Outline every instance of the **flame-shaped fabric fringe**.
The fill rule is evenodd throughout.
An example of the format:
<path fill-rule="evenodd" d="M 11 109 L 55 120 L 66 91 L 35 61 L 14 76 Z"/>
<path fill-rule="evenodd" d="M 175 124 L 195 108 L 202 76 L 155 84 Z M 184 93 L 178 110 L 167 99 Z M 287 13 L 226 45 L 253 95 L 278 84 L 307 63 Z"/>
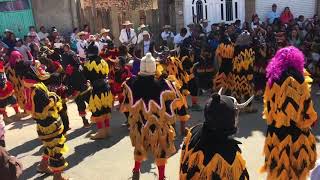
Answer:
<path fill-rule="evenodd" d="M 200 147 L 197 151 L 195 148 L 188 149 L 192 134 L 190 130 L 185 139 L 181 157 L 180 162 L 181 166 L 180 171 L 180 180 L 210 180 L 214 179 L 231 180 L 248 180 L 249 178 L 246 168 L 246 163 L 239 151 L 237 151 L 231 164 L 228 163 L 221 154 L 217 153 L 214 154 L 210 160 L 204 159 L 210 156 L 204 154 Z M 225 150 L 228 151 L 228 149 Z"/>
<path fill-rule="evenodd" d="M 134 152 L 135 160 L 140 161 L 145 160 L 148 152 L 151 152 L 156 159 L 165 159 L 171 156 L 176 151 L 174 143 L 175 135 L 175 131 L 172 125 L 175 123 L 176 119 L 175 111 L 181 106 L 181 102 L 183 102 L 183 97 L 174 83 L 163 79 L 158 81 L 158 80 L 147 81 L 149 84 L 145 85 L 149 87 L 157 87 L 162 89 L 145 89 L 146 87 L 138 89 L 133 88 L 135 83 L 138 81 L 140 76 L 129 79 L 123 85 L 124 100 L 123 105 L 129 112 L 130 137 L 132 145 L 135 149 Z M 151 92 L 160 92 L 153 97 L 146 97 L 147 99 L 138 96 L 142 94 L 147 94 Z M 151 83 L 155 83 L 160 81 L 159 86 L 155 86 Z M 142 84 L 146 83 L 145 81 L 141 80 Z"/>
<path fill-rule="evenodd" d="M 101 62 L 97 65 L 98 64 L 94 61 L 88 61 L 83 65 L 90 71 L 96 70 L 94 71 L 98 74 L 108 75 L 109 71 L 109 67 L 107 62 L 103 60 L 101 60 Z"/>
<path fill-rule="evenodd" d="M 238 99 L 240 101 L 246 99 L 246 98 L 251 96 L 254 94 L 253 77 L 253 66 L 255 59 L 255 53 L 252 48 L 244 48 L 235 53 L 235 56 L 232 61 L 233 67 L 233 69 L 230 76 L 230 84 L 232 84 L 232 95 Z"/>
<path fill-rule="evenodd" d="M 24 109 L 24 105 L 26 101 L 26 100 L 24 92 L 23 80 L 19 77 L 16 74 L 15 70 L 10 67 L 6 68 L 6 73 L 8 77 L 8 80 L 12 83 L 14 90 L 14 94 L 16 98 L 20 108 Z"/>
<path fill-rule="evenodd" d="M 59 113 L 62 109 L 62 101 L 60 97 L 54 92 L 50 92 L 46 86 L 42 83 L 38 83 L 31 86 L 31 92 L 30 97 L 27 98 L 31 100 L 31 107 L 30 112 L 33 118 L 37 123 L 37 131 L 39 138 L 42 142 L 45 149 L 44 154 L 49 156 L 49 167 L 54 170 L 63 170 L 68 164 L 62 156 L 68 151 L 68 147 L 65 145 L 66 139 L 63 134 L 64 127 L 62 122 L 59 118 Z"/>
<path fill-rule="evenodd" d="M 309 174 L 309 171 L 314 168 L 317 157 L 316 150 L 316 140 L 310 129 L 317 119 L 317 114 L 314 109 L 310 94 L 310 84 L 312 80 L 306 70 L 304 76 L 305 76 L 304 81 L 300 84 L 294 77 L 289 76 L 280 84 L 274 82 L 271 87 L 267 85 L 264 96 L 264 108 L 263 117 L 266 121 L 268 125 L 268 130 L 264 147 L 265 163 L 261 171 L 268 173 L 268 180 L 278 179 L 282 180 L 293 179 L 305 180 Z"/>
<path fill-rule="evenodd" d="M 219 70 L 214 79 L 213 80 L 214 88 L 215 90 L 219 90 L 220 88 L 224 88 L 224 90 L 230 90 L 232 84 L 231 83 L 229 80 L 229 76 L 231 71 L 232 71 L 232 59 L 234 55 L 234 45 L 232 44 L 220 44 L 217 49 L 216 52 L 216 58 L 218 62 L 219 66 Z"/>
<path fill-rule="evenodd" d="M 264 98 L 264 106 L 263 117 L 266 121 L 268 125 L 275 124 L 275 127 L 279 128 L 283 126 L 289 127 L 291 123 L 295 123 L 298 128 L 303 129 L 308 129 L 314 124 L 317 119 L 317 114 L 314 109 L 313 104 L 310 93 L 310 84 L 312 81 L 306 71 L 305 76 L 305 81 L 301 84 L 292 77 L 288 77 L 281 85 L 274 83 L 271 87 L 267 86 L 265 91 Z"/>

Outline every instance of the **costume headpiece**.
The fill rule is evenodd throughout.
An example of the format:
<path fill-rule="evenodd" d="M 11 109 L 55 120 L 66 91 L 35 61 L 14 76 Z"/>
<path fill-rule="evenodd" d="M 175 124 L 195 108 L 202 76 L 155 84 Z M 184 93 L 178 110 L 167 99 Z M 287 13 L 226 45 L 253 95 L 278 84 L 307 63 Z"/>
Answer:
<path fill-rule="evenodd" d="M 85 50 L 86 54 L 88 57 L 97 56 L 99 53 L 99 49 L 95 43 L 96 42 L 92 41 Z"/>
<path fill-rule="evenodd" d="M 209 131 L 213 131 L 219 133 L 221 133 L 227 136 L 231 135 L 236 133 L 238 120 L 237 119 L 238 115 L 238 111 L 243 108 L 250 104 L 250 103 L 253 99 L 253 96 L 244 103 L 243 104 L 239 104 L 235 98 L 231 96 L 222 95 L 222 87 L 219 92 L 220 93 L 214 94 L 212 95 L 205 106 L 204 113 L 205 120 L 204 124 L 204 128 Z"/>
<path fill-rule="evenodd" d="M 139 74 L 142 75 L 146 75 L 146 76 L 150 75 L 154 75 L 156 71 L 156 63 L 155 59 L 152 55 L 151 53 L 147 53 L 145 57 L 142 58 L 140 65 L 140 70 Z"/>
<path fill-rule="evenodd" d="M 303 53 L 298 49 L 293 46 L 289 46 L 291 47 L 286 47 L 281 49 L 277 51 L 276 55 L 272 58 L 267 67 L 266 72 L 267 70 L 268 86 L 272 86 L 273 83 L 281 78 L 282 74 L 290 68 L 292 68 L 296 70 L 303 75 L 304 69 L 304 63 L 305 65 L 304 57 Z"/>
<path fill-rule="evenodd" d="M 236 41 L 236 45 L 241 46 L 250 45 L 252 43 L 252 39 L 249 32 L 247 31 L 245 31 L 241 33 L 238 37 Z"/>

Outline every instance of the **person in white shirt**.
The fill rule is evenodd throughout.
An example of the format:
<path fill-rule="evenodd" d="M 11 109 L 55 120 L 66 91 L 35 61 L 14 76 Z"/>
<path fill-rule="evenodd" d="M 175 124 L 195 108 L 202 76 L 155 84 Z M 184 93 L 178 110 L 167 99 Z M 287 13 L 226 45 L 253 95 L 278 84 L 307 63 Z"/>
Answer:
<path fill-rule="evenodd" d="M 278 5 L 274 4 L 272 6 L 272 11 L 268 12 L 266 19 L 267 17 L 267 23 L 269 24 L 273 24 L 275 19 L 279 19 L 280 17 L 280 13 L 277 12 L 277 6 Z"/>
<path fill-rule="evenodd" d="M 132 23 L 129 21 L 125 21 L 125 23 L 123 25 L 125 28 L 121 30 L 119 38 L 120 42 L 125 45 L 135 45 L 137 42 L 137 36 L 133 28 L 130 27 L 132 27 Z"/>
<path fill-rule="evenodd" d="M 40 41 L 48 37 L 49 35 L 46 31 L 45 27 L 43 26 L 40 27 L 40 32 L 38 32 L 38 36 L 40 40 Z"/>
<path fill-rule="evenodd" d="M 154 53 L 154 43 L 151 39 L 150 35 L 148 31 L 143 31 L 142 33 L 143 37 L 143 41 L 141 41 L 138 45 L 139 49 L 141 49 L 144 56 L 145 55 L 148 53 Z"/>
<path fill-rule="evenodd" d="M 148 30 L 147 30 L 147 26 L 145 24 L 141 24 L 139 28 L 138 27 L 138 31 L 141 33 L 138 34 L 138 38 L 137 43 L 138 44 L 143 41 L 143 32 L 146 31 L 148 31 L 149 35 L 151 36 Z"/>
<path fill-rule="evenodd" d="M 165 30 L 161 33 L 161 37 L 163 41 L 168 41 L 171 37 L 173 40 L 174 36 L 174 33 L 170 31 L 171 26 L 169 25 L 165 25 L 163 29 Z"/>
<path fill-rule="evenodd" d="M 99 42 L 99 46 L 98 46 L 100 50 L 104 49 L 104 47 L 108 45 L 108 42 L 112 41 L 111 37 L 109 35 L 110 29 L 107 29 L 103 28 L 102 30 L 101 28 L 100 35 L 101 37 Z"/>
<path fill-rule="evenodd" d="M 40 40 L 40 39 L 37 33 L 36 34 L 36 30 L 34 26 L 30 26 L 29 29 L 29 31 L 27 35 L 33 38 L 33 42 L 38 44 L 39 46 Z"/>
<path fill-rule="evenodd" d="M 25 45 L 23 43 L 22 39 L 17 38 L 16 40 L 16 44 L 15 49 L 19 51 L 23 56 L 23 60 L 25 61 L 32 60 L 31 54 L 28 47 Z"/>
<path fill-rule="evenodd" d="M 184 39 L 187 38 L 187 30 L 186 28 L 182 28 L 179 34 L 177 34 L 174 38 L 174 43 L 176 48 L 180 46 L 180 44 L 182 44 Z"/>
<path fill-rule="evenodd" d="M 77 44 L 77 49 L 79 57 L 83 60 L 85 60 L 86 56 L 85 49 L 87 45 L 87 40 L 86 42 L 85 37 L 86 33 L 82 31 L 78 33 L 78 37 L 79 37 Z"/>
<path fill-rule="evenodd" d="M 208 35 L 211 30 L 211 26 L 209 26 L 209 21 L 205 19 L 203 20 L 202 20 L 201 24 L 202 30 L 205 35 Z"/>

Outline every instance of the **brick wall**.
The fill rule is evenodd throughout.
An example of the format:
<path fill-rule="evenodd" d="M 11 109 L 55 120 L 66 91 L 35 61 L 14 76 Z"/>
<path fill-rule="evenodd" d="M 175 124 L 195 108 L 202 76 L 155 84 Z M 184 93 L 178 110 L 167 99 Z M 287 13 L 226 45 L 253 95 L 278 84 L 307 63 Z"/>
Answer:
<path fill-rule="evenodd" d="M 252 15 L 255 13 L 256 13 L 255 10 L 255 1 L 257 0 L 245 0 L 245 20 L 250 22 L 251 20 Z"/>

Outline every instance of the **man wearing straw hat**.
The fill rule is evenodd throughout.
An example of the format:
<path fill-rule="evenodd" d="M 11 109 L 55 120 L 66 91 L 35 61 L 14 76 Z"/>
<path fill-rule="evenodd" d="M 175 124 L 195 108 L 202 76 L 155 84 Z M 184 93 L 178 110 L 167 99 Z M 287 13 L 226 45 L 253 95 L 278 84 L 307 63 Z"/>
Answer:
<path fill-rule="evenodd" d="M 170 31 L 171 27 L 170 25 L 166 25 L 162 28 L 164 29 L 162 33 L 161 32 L 161 37 L 163 41 L 163 45 L 168 46 L 170 49 L 170 45 L 172 48 L 173 46 L 174 33 Z"/>
<path fill-rule="evenodd" d="M 150 35 L 150 32 L 148 30 L 148 25 L 142 24 L 138 27 L 138 32 L 139 34 L 138 35 L 137 44 L 141 43 L 143 40 L 143 32 L 145 31 L 149 32 Z"/>
<path fill-rule="evenodd" d="M 86 56 L 85 52 L 85 48 L 87 45 L 87 41 L 85 39 L 85 35 L 86 33 L 82 31 L 80 32 L 76 35 L 80 38 L 79 39 L 77 43 L 77 48 L 78 54 L 81 59 L 81 60 L 85 60 Z"/>
<path fill-rule="evenodd" d="M 129 21 L 125 21 L 125 23 L 123 25 L 125 28 L 121 30 L 119 39 L 122 44 L 127 45 L 135 45 L 137 42 L 137 36 L 133 28 L 130 27 L 134 24 Z"/>
<path fill-rule="evenodd" d="M 112 43 L 112 40 L 110 36 L 109 35 L 110 29 L 108 29 L 102 28 L 104 29 L 101 29 L 100 33 L 100 37 L 101 37 L 99 41 L 99 49 L 101 49 L 102 50 L 106 48 L 111 41 Z"/>
<path fill-rule="evenodd" d="M 143 56 L 147 54 L 148 53 L 154 53 L 154 51 L 155 45 L 154 47 L 154 42 L 151 40 L 150 35 L 148 31 L 144 31 L 142 32 L 143 40 L 138 44 L 138 48 L 141 49 L 142 53 Z"/>

